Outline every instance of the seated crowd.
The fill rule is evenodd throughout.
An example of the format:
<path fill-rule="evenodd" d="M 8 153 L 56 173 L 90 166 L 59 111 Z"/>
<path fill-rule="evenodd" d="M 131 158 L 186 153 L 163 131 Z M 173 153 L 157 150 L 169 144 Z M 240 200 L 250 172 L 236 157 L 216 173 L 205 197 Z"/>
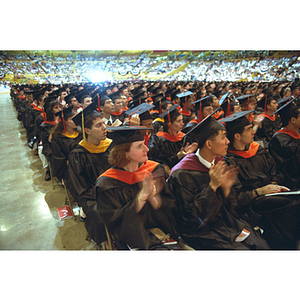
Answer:
<path fill-rule="evenodd" d="M 12 85 L 10 95 L 18 114 L 18 119 L 26 127 L 28 145 L 35 155 L 39 155 L 45 172 L 45 180 L 50 180 L 52 176 L 60 180 L 80 209 L 80 219 L 84 221 L 88 234 L 98 244 L 108 245 L 108 236 L 113 239 L 113 248 L 155 250 L 184 249 L 184 245 L 197 249 L 297 249 L 300 238 L 300 196 L 296 191 L 300 190 L 300 82 L 292 81 L 257 82 L 211 81 L 165 81 L 107 82 L 100 84 L 64 84 Z M 162 238 L 154 232 L 157 228 L 166 235 Z"/>

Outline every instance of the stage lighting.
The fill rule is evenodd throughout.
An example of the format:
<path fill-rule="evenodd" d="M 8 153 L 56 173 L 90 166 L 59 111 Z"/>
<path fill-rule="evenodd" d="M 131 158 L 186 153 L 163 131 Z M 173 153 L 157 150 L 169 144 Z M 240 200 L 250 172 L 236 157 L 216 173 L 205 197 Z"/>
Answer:
<path fill-rule="evenodd" d="M 92 82 L 101 82 L 113 80 L 112 76 L 99 71 L 95 71 L 91 73 L 90 72 L 89 79 Z"/>

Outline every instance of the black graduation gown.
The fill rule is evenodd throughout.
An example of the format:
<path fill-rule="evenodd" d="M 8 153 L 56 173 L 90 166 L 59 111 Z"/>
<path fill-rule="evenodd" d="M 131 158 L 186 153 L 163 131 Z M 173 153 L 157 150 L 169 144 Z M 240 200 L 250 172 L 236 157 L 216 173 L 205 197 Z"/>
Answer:
<path fill-rule="evenodd" d="M 170 169 L 181 160 L 177 158 L 177 154 L 183 146 L 183 139 L 182 141 L 183 134 L 179 132 L 176 137 L 172 140 L 169 139 L 174 137 L 167 133 L 163 132 L 160 132 L 156 134 L 152 134 L 153 138 L 148 142 L 148 149 L 149 147 L 148 157 L 149 159 L 160 163 L 160 164 L 169 166 Z M 161 133 L 165 136 L 160 136 Z"/>
<path fill-rule="evenodd" d="M 266 116 L 262 122 L 261 127 L 262 128 L 259 127 L 256 133 L 258 140 L 262 140 L 265 141 L 266 147 L 274 134 L 280 129 L 281 125 L 281 121 L 280 117 L 276 115 L 276 117 L 274 121 L 267 117 Z"/>
<path fill-rule="evenodd" d="M 277 172 L 283 176 L 284 178 L 283 184 L 291 189 L 300 189 L 300 140 L 287 133 L 281 132 L 277 132 L 270 141 L 269 146 L 269 153 L 274 159 L 276 163 L 277 168 Z"/>
<path fill-rule="evenodd" d="M 193 153 L 188 155 L 184 158 L 171 170 L 171 174 L 167 182 L 176 198 L 178 211 L 176 219 L 179 227 L 179 231 L 185 242 L 196 249 L 270 249 L 267 244 L 252 228 L 249 223 L 238 217 L 234 210 L 237 204 L 237 201 L 232 191 L 226 200 L 223 196 L 222 190 L 219 187 L 215 193 L 209 186 L 210 178 L 209 171 L 199 160 L 197 156 Z M 236 242 L 235 239 L 239 236 L 243 229 L 247 229 L 251 234 L 242 242 Z M 223 158 L 217 157 L 215 163 Z"/>
<path fill-rule="evenodd" d="M 245 218 L 247 214 L 249 221 L 253 226 L 257 225 L 266 231 L 263 236 L 268 242 L 272 249 L 288 249 L 296 247 L 296 241 L 300 239 L 300 197 L 296 196 L 262 196 L 252 199 L 252 190 L 276 182 L 281 184 L 282 178 L 276 172 L 276 165 L 273 159 L 269 154 L 267 149 L 261 147 L 255 141 L 243 151 L 228 152 L 226 159 L 232 165 L 238 166 L 239 170 L 239 174 L 236 182 L 232 187 L 238 200 L 238 205 L 236 209 L 237 213 Z"/>
<path fill-rule="evenodd" d="M 141 165 L 136 172 L 128 172 L 123 169 L 113 167 L 99 177 L 96 183 L 96 194 L 97 208 L 100 215 L 107 227 L 109 232 L 115 240 L 117 249 L 128 249 L 127 245 L 131 248 L 137 248 L 142 250 L 165 249 L 169 249 L 148 229 L 155 228 L 160 228 L 163 232 L 170 234 L 172 238 L 176 240 L 177 236 L 175 227 L 174 218 L 170 208 L 174 200 L 166 188 L 160 193 L 163 203 L 159 209 L 154 210 L 149 202 L 146 203 L 139 213 L 136 212 L 136 197 L 140 189 L 140 183 L 141 179 L 135 181 L 135 176 L 139 176 L 146 169 L 154 174 L 157 171 L 164 172 L 163 167 L 159 164 L 148 160 L 145 164 Z M 109 172 L 113 172 L 115 176 L 108 176 Z"/>
<path fill-rule="evenodd" d="M 162 119 L 158 118 L 156 118 L 153 122 L 152 124 L 154 129 L 153 130 L 153 134 L 155 134 L 160 131 L 164 131 L 163 130 L 164 121 Z"/>
<path fill-rule="evenodd" d="M 125 112 L 127 112 L 123 110 L 121 113 L 122 114 L 115 113 L 117 114 L 112 113 L 111 115 L 113 120 L 113 122 L 117 119 L 119 119 L 123 124 L 125 117 Z"/>
<path fill-rule="evenodd" d="M 97 177 L 112 166 L 108 162 L 108 156 L 112 146 L 112 142 L 102 153 L 92 153 L 79 144 L 69 153 L 69 164 L 68 168 L 70 179 L 71 190 L 70 191 L 73 197 L 86 214 L 85 225 L 86 229 L 90 236 L 97 244 L 101 244 L 103 241 L 107 240 L 105 228 L 99 214 L 95 208 L 96 204 L 95 189 L 95 184 Z"/>
<path fill-rule="evenodd" d="M 54 176 L 60 179 L 64 179 L 68 181 L 69 180 L 69 176 L 67 163 L 69 154 L 77 145 L 82 139 L 82 133 L 79 133 L 77 137 L 68 137 L 62 134 L 57 135 L 52 137 L 51 147 L 52 151 L 52 168 L 53 176 Z"/>
<path fill-rule="evenodd" d="M 73 193 L 75 194 L 75 198 L 77 202 L 83 209 L 86 215 L 90 209 L 92 209 L 95 204 L 95 194 L 94 190 L 96 179 L 105 171 L 112 166 L 108 162 L 108 158 L 109 152 L 112 147 L 112 143 L 103 153 L 92 153 L 79 144 L 69 153 L 69 174 Z"/>
<path fill-rule="evenodd" d="M 44 154 L 48 161 L 51 162 L 51 144 L 48 139 L 50 135 L 50 130 L 55 126 L 57 126 L 53 123 L 47 122 L 43 122 L 40 127 L 40 134 L 42 142 L 43 150 L 42 149 L 42 154 Z"/>

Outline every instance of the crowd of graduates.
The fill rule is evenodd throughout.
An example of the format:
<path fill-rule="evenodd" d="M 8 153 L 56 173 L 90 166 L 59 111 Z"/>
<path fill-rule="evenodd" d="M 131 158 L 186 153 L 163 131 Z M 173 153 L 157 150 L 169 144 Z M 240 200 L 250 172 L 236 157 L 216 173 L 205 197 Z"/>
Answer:
<path fill-rule="evenodd" d="M 80 219 L 84 221 L 88 234 L 98 244 L 107 248 L 159 250 L 182 249 L 186 246 L 196 249 L 297 249 L 300 238 L 300 197 L 297 192 L 300 188 L 300 86 L 298 81 L 249 82 L 217 81 L 138 81 L 73 84 L 12 85 L 10 95 L 17 112 L 18 119 L 26 127 L 28 147 L 41 159 L 46 180 L 51 180 L 51 176 L 57 178 L 69 192 L 73 200 L 80 208 Z M 159 236 L 154 232 L 156 227 L 166 235 Z"/>

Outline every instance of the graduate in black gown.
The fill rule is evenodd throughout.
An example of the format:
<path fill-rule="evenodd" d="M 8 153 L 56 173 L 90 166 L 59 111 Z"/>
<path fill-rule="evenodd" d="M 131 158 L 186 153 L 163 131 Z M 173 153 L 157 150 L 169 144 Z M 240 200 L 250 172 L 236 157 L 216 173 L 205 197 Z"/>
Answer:
<path fill-rule="evenodd" d="M 178 98 L 180 98 L 180 108 L 181 106 L 180 113 L 182 113 L 184 126 L 186 126 L 191 120 L 195 118 L 194 107 L 192 103 L 196 100 L 193 93 L 190 91 L 186 91 L 186 92 L 178 94 L 177 95 Z"/>
<path fill-rule="evenodd" d="M 45 118 L 40 126 L 40 130 L 41 146 L 38 147 L 43 150 L 39 152 L 40 158 L 46 171 L 45 174 L 45 180 L 48 181 L 51 179 L 49 167 L 49 163 L 51 163 L 51 141 L 50 132 L 60 121 L 60 117 L 55 115 L 55 114 L 61 110 L 60 107 L 59 102 L 50 98 L 48 98 L 45 102 L 44 106 L 45 114 Z M 45 167 L 46 165 L 44 161 L 46 159 L 48 163 L 48 167 Z"/>
<path fill-rule="evenodd" d="M 147 130 L 147 127 L 135 126 L 120 126 L 122 127 L 108 128 L 114 131 L 113 137 L 114 145 L 109 157 L 109 162 L 114 166 L 106 171 L 97 179 L 96 188 L 96 195 L 97 207 L 101 217 L 106 225 L 115 242 L 116 249 L 129 249 L 133 248 L 142 250 L 169 249 L 149 230 L 152 228 L 160 228 L 165 234 L 170 234 L 173 239 L 177 239 L 174 219 L 170 208 L 174 200 L 165 188 L 165 183 L 166 175 L 164 169 L 159 163 L 148 160 L 147 154 L 148 149 L 144 142 L 144 138 L 139 129 Z"/>
<path fill-rule="evenodd" d="M 192 128 L 198 124 L 206 117 L 212 113 L 213 109 L 213 108 L 209 99 L 213 97 L 213 95 L 210 95 L 195 101 L 191 104 L 194 104 L 195 106 L 196 113 L 196 117 L 190 121 L 189 122 L 183 129 L 182 132 L 186 133 L 192 129 Z"/>
<path fill-rule="evenodd" d="M 263 117 L 264 117 L 260 127 L 258 129 L 256 135 L 258 140 L 262 140 L 264 142 L 264 146 L 267 148 L 270 141 L 273 135 L 280 129 L 281 125 L 281 120 L 279 115 L 273 113 L 278 109 L 278 105 L 275 99 L 273 99 L 272 95 L 268 94 L 267 94 L 257 102 L 257 106 L 263 108 L 264 112 L 258 116 Z"/>
<path fill-rule="evenodd" d="M 290 191 L 287 187 L 281 185 L 283 181 L 281 177 L 276 171 L 276 165 L 268 150 L 260 146 L 257 142 L 253 141 L 254 137 L 253 125 L 245 116 L 252 111 L 244 111 L 235 114 L 222 120 L 226 124 L 227 134 L 230 144 L 226 160 L 230 165 L 238 167 L 239 171 L 237 180 L 232 187 L 236 195 L 238 201 L 236 211 L 243 217 L 245 213 L 249 217 L 249 221 L 252 225 L 261 227 L 264 231 L 263 237 L 267 240 L 272 249 L 296 249 L 296 243 L 300 238 L 300 195 L 282 195 L 279 193 Z M 276 193 L 280 194 L 272 195 Z"/>
<path fill-rule="evenodd" d="M 82 133 L 78 131 L 76 125 L 72 119 L 76 115 L 72 110 L 73 106 L 71 106 L 57 113 L 61 119 L 60 123 L 54 128 L 52 135 L 51 145 L 52 155 L 52 172 L 54 176 L 61 180 L 63 179 L 69 191 L 70 189 L 68 166 L 69 154 L 77 145 L 82 139 Z"/>
<path fill-rule="evenodd" d="M 96 204 L 95 191 L 95 183 L 97 178 L 106 170 L 111 166 L 108 162 L 108 156 L 112 143 L 111 139 L 107 138 L 106 129 L 101 114 L 96 111 L 97 102 L 95 101 L 87 107 L 73 118 L 74 123 L 82 126 L 83 138 L 75 148 L 70 152 L 68 169 L 70 178 L 71 188 L 70 192 L 75 200 L 82 209 L 81 214 L 82 220 L 85 220 L 85 226 L 92 239 L 99 245 L 106 240 L 106 235 L 104 226 L 98 213 L 94 208 Z M 84 117 L 82 123 L 82 113 Z"/>
<path fill-rule="evenodd" d="M 226 155 L 229 142 L 226 136 L 226 131 L 223 125 L 217 121 L 212 117 L 212 113 L 191 130 L 197 135 L 199 148 L 196 153 L 193 153 L 186 156 L 176 165 L 172 168 L 168 183 L 173 193 L 176 197 L 178 210 L 176 219 L 178 223 L 181 236 L 185 242 L 195 249 L 243 249 L 247 250 L 254 249 L 269 249 L 269 247 L 264 239 L 253 229 L 251 225 L 236 214 L 234 209 L 237 205 L 237 200 L 231 188 L 236 179 L 237 173 L 237 169 L 228 167 L 221 156 Z"/>
<path fill-rule="evenodd" d="M 183 139 L 184 133 L 180 131 L 183 129 L 183 117 L 177 109 L 178 105 L 174 105 L 159 116 L 164 119 L 164 130 L 156 133 L 157 139 L 150 140 L 148 144 L 149 150 L 149 159 L 153 160 L 162 164 L 165 168 L 168 175 L 171 168 L 176 164 L 186 155 L 193 152 L 197 149 L 197 143 L 191 143 L 193 144 L 188 143 L 183 148 Z"/>
<path fill-rule="evenodd" d="M 271 140 L 269 144 L 269 153 L 274 159 L 276 163 L 277 167 L 277 172 L 283 176 L 284 180 L 284 185 L 292 189 L 300 189 L 300 137 L 299 133 L 300 125 L 300 118 L 299 107 L 293 103 L 293 98 L 291 101 L 287 103 L 275 112 L 280 114 L 282 122 L 282 128 L 275 133 Z"/>

